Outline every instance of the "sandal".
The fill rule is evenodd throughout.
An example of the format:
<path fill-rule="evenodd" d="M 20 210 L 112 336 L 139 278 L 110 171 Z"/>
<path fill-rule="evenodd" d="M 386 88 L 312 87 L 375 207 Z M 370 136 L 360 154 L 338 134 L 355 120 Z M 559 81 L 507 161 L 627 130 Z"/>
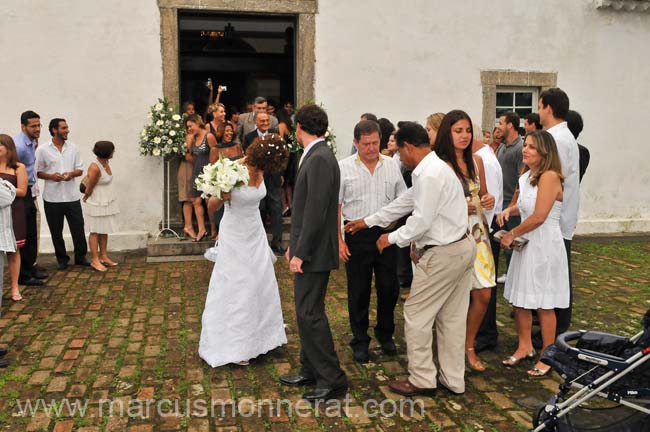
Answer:
<path fill-rule="evenodd" d="M 208 234 L 206 230 L 202 231 L 204 232 L 199 231 L 199 233 L 194 240 L 194 242 L 199 242 L 203 240 Z"/>
<path fill-rule="evenodd" d="M 532 351 L 525 355 L 524 357 L 518 358 L 514 356 L 511 356 L 503 360 L 502 363 L 505 366 L 515 366 L 523 360 L 533 360 L 536 354 L 535 350 L 532 350 Z"/>
<path fill-rule="evenodd" d="M 537 378 L 546 376 L 551 370 L 553 368 L 549 365 L 548 368 L 544 370 L 537 367 L 535 367 L 532 369 L 527 371 L 528 376 L 530 377 Z"/>
<path fill-rule="evenodd" d="M 111 260 L 107 258 L 100 260 L 100 263 L 104 265 L 105 266 L 109 266 L 113 267 L 118 265 L 118 263 Z"/>
<path fill-rule="evenodd" d="M 23 299 L 22 295 L 18 294 L 14 294 L 16 295 L 11 295 L 11 297 L 10 297 L 13 302 L 18 302 L 23 300 Z"/>
<path fill-rule="evenodd" d="M 191 229 L 184 228 L 183 230 L 186 235 L 194 241 L 196 240 L 196 233 Z"/>
<path fill-rule="evenodd" d="M 107 269 L 100 261 L 99 265 L 98 265 L 93 262 L 91 262 L 90 265 L 95 271 L 102 272 L 106 272 L 107 270 Z"/>
<path fill-rule="evenodd" d="M 473 363 L 469 360 L 469 356 L 467 356 L 467 362 L 470 368 L 471 369 L 478 372 L 484 372 L 487 368 L 477 356 L 476 359 Z M 468 348 L 466 348 L 466 351 L 474 351 L 476 350 L 472 347 Z"/>

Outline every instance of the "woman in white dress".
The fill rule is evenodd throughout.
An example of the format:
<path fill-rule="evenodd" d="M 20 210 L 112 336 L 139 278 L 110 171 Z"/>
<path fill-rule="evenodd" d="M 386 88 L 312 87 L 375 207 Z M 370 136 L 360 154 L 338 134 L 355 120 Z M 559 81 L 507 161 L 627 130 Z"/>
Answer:
<path fill-rule="evenodd" d="M 115 146 L 111 141 L 98 141 L 94 146 L 93 151 L 97 159 L 88 166 L 87 183 L 83 198 L 85 203 L 88 228 L 90 232 L 88 242 L 91 255 L 91 260 L 90 264 L 93 269 L 100 272 L 107 272 L 107 266 L 116 266 L 117 264 L 107 256 L 108 234 L 116 231 L 116 219 L 119 209 L 114 191 L 113 176 L 109 161 L 113 157 Z"/>
<path fill-rule="evenodd" d="M 539 318 L 544 349 L 554 342 L 556 327 L 555 308 L 567 308 L 569 303 L 568 265 L 559 224 L 563 197 L 563 180 L 561 164 L 554 139 L 547 131 L 538 130 L 527 135 L 523 147 L 524 172 L 519 179 L 519 195 L 516 206 L 510 206 L 497 216 L 497 222 L 501 225 L 512 215 L 521 214 L 522 223 L 502 237 L 501 246 L 509 249 L 517 236 L 528 239 L 527 245 L 520 251 L 514 250 L 505 285 L 504 297 L 514 306 L 519 345 L 513 355 L 503 361 L 505 366 L 513 366 L 523 359 L 532 359 L 535 355 L 531 339 L 532 317 L 531 309 L 536 309 Z M 550 366 L 538 361 L 533 369 L 528 371 L 529 376 L 545 376 L 550 370 Z"/>
<path fill-rule="evenodd" d="M 265 197 L 264 172 L 277 172 L 283 169 L 288 156 L 287 145 L 277 133 L 257 139 L 250 145 L 242 162 L 246 164 L 250 177 L 249 184 L 235 188 L 226 198 L 224 215 L 220 224 L 218 244 L 208 252 L 207 256 L 215 262 L 202 318 L 202 329 L 199 344 L 199 354 L 212 368 L 231 363 L 246 365 L 249 360 L 287 343 L 278 287 L 273 266 L 275 257 L 268 244 L 259 209 L 259 201 Z"/>

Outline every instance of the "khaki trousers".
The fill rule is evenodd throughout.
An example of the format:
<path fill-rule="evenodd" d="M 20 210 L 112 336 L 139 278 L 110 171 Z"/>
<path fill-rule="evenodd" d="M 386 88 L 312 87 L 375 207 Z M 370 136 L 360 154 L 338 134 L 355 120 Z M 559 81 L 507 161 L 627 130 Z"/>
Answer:
<path fill-rule="evenodd" d="M 404 305 L 405 335 L 407 346 L 409 381 L 414 385 L 421 388 L 437 388 L 437 370 L 433 360 L 432 348 L 433 336 L 432 328 L 435 323 L 437 338 L 437 351 L 441 383 L 454 392 L 465 392 L 464 376 L 465 368 L 464 353 L 466 330 L 466 322 L 470 296 L 472 268 L 476 253 L 476 244 L 467 237 L 465 239 L 446 246 L 435 247 L 427 250 L 422 257 L 416 267 L 409 296 Z"/>

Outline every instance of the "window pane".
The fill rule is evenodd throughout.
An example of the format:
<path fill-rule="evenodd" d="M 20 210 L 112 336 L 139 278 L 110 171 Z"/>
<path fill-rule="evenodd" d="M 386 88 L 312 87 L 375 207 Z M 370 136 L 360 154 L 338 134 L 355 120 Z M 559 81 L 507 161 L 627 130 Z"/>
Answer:
<path fill-rule="evenodd" d="M 515 105 L 518 106 L 528 106 L 532 107 L 532 93 L 528 92 L 522 93 L 518 92 L 516 93 L 515 94 Z"/>
<path fill-rule="evenodd" d="M 496 105 L 499 106 L 513 106 L 513 93 L 501 93 L 497 92 L 496 97 Z"/>
<path fill-rule="evenodd" d="M 532 113 L 532 108 L 516 108 L 515 111 L 521 117 L 522 117 L 528 114 Z"/>

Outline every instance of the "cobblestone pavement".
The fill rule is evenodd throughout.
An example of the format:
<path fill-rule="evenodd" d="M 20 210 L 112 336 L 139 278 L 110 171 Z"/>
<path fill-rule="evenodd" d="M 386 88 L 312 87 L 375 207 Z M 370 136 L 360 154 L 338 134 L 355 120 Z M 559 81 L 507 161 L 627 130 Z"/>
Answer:
<path fill-rule="evenodd" d="M 500 344 L 496 352 L 481 354 L 489 369 L 483 374 L 467 372 L 468 391 L 460 397 L 439 392 L 434 398 L 419 398 L 424 409 L 412 409 L 387 388 L 388 379 L 405 377 L 407 364 L 403 334 L 402 305 L 397 307 L 399 356 L 387 357 L 371 344 L 372 364 L 355 364 L 350 348 L 344 271 L 333 272 L 326 305 L 341 362 L 351 382 L 348 401 L 314 408 L 299 400 L 303 389 L 281 387 L 276 377 L 298 367 L 298 340 L 292 296 L 292 279 L 281 259 L 277 268 L 289 340 L 289 344 L 251 362 L 249 367 L 229 366 L 211 369 L 197 355 L 201 313 L 212 266 L 206 261 L 146 264 L 144 256 L 122 256 L 120 265 L 104 274 L 77 267 L 53 274 L 44 288 L 24 288 L 25 302 L 13 303 L 5 297 L 0 320 L 0 346 L 8 346 L 10 367 L 0 371 L 0 431 L 127 431 L 136 432 L 178 430 L 189 431 L 385 430 L 516 431 L 531 428 L 531 412 L 557 390 L 559 376 L 536 380 L 525 377 L 525 366 L 509 369 L 500 366 L 500 360 L 511 353 L 517 340 L 509 310 L 501 298 L 499 306 Z M 650 247 L 646 242 L 579 243 L 574 245 L 575 328 L 596 329 L 630 335 L 639 331 L 639 320 L 650 305 Z M 210 414 L 209 400 L 234 401 L 235 414 L 229 405 Z M 292 402 L 280 411 L 261 401 L 282 399 Z M 30 415 L 25 411 L 28 400 L 37 413 Z M 48 403 L 49 416 L 39 402 L 38 398 Z M 378 405 L 368 405 L 365 413 L 363 403 L 375 399 Z"/>

